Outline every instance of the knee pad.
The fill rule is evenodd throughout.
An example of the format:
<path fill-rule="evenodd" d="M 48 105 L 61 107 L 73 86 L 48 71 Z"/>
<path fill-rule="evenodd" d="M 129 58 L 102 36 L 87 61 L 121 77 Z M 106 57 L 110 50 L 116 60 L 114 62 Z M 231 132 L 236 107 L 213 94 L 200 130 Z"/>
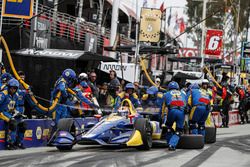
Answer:
<path fill-rule="evenodd" d="M 15 131 L 17 127 L 17 123 L 16 120 L 12 120 L 12 118 L 9 122 L 9 126 L 8 124 L 9 130 L 14 131 Z"/>
<path fill-rule="evenodd" d="M 24 133 L 25 133 L 25 132 L 27 128 L 27 124 L 26 123 L 22 121 L 23 122 L 18 123 L 18 126 L 19 132 Z"/>

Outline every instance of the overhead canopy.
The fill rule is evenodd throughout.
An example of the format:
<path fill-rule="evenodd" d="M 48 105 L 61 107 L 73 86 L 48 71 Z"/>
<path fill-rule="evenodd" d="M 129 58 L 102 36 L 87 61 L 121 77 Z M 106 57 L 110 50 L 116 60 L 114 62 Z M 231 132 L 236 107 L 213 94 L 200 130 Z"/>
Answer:
<path fill-rule="evenodd" d="M 173 70 L 175 71 L 168 71 L 169 74 L 173 75 L 174 78 L 189 79 L 191 79 L 192 80 L 201 78 L 202 74 L 201 72 L 187 71 L 177 70 Z"/>
<path fill-rule="evenodd" d="M 176 54 L 178 53 L 178 49 L 174 47 L 164 47 L 154 46 L 140 45 L 139 53 L 142 54 L 150 53 L 159 54 Z M 114 51 L 114 48 L 112 46 L 104 47 L 105 50 L 110 51 L 124 52 L 129 53 L 134 53 L 136 49 L 136 46 L 134 45 L 127 45 L 125 46 L 117 46 Z"/>
<path fill-rule="evenodd" d="M 97 54 L 89 52 L 87 52 L 79 50 L 73 50 L 55 49 L 45 49 L 41 50 L 27 49 L 20 49 L 22 50 L 12 51 L 12 53 L 19 55 L 25 56 L 40 57 L 44 57 L 61 59 L 76 60 L 90 61 L 89 60 L 95 61 L 112 62 L 117 61 L 117 60 L 110 57 L 104 56 Z"/>

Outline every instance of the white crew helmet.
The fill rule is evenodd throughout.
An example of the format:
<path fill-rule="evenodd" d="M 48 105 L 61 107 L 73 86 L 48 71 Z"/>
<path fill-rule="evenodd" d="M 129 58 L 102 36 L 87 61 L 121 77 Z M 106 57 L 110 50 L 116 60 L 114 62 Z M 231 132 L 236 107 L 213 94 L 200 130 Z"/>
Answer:
<path fill-rule="evenodd" d="M 78 77 L 80 80 L 84 80 L 84 79 L 88 80 L 88 75 L 85 73 L 80 73 Z"/>

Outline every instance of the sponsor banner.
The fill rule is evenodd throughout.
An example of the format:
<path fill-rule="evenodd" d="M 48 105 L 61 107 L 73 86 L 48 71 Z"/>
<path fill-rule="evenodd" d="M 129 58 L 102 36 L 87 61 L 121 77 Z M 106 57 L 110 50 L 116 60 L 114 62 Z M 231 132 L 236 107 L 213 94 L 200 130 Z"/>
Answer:
<path fill-rule="evenodd" d="M 85 36 L 85 49 L 83 49 L 87 52 L 89 52 L 96 53 L 97 51 L 97 36 L 93 34 L 89 33 L 86 33 Z"/>
<path fill-rule="evenodd" d="M 240 122 L 240 115 L 238 110 L 231 110 L 233 111 L 229 111 L 229 125 L 239 124 Z"/>
<path fill-rule="evenodd" d="M 46 146 L 49 139 L 51 135 L 51 131 L 50 130 L 52 129 L 51 124 L 52 120 L 38 119 L 29 119 L 24 121 L 27 125 L 27 130 L 25 131 L 23 143 L 25 148 L 31 147 L 35 147 Z M 81 135 L 80 135 L 83 131 L 85 127 L 88 127 L 93 125 L 97 123 L 99 119 L 92 117 L 88 117 L 86 118 L 76 118 L 75 121 L 75 125 L 78 130 L 77 131 L 77 136 L 76 134 L 78 141 L 81 137 Z M 0 120 L 0 150 L 6 149 L 5 148 L 5 125 L 4 121 Z"/>
<path fill-rule="evenodd" d="M 40 126 L 38 126 L 36 130 L 36 137 L 39 141 L 41 139 L 42 135 L 42 130 Z"/>
<path fill-rule="evenodd" d="M 48 135 L 45 137 L 43 137 L 44 132 L 44 129 L 47 129 L 51 128 L 50 125 L 52 121 L 51 120 L 37 119 L 27 119 L 29 120 L 24 120 L 27 125 L 27 130 L 25 131 L 23 143 L 24 145 L 24 147 L 35 147 L 46 146 L 47 144 Z M 47 132 L 49 132 L 48 130 Z"/>
<path fill-rule="evenodd" d="M 220 114 L 220 112 L 212 112 L 212 114 L 210 118 L 211 120 L 210 121 L 215 123 L 216 128 L 217 127 L 220 127 L 222 124 L 222 118 Z"/>
<path fill-rule="evenodd" d="M 104 47 L 109 46 L 110 46 L 110 40 L 104 37 L 103 40 L 103 56 L 109 56 L 109 52 L 104 50 Z"/>
<path fill-rule="evenodd" d="M 240 123 L 240 115 L 238 110 L 231 110 L 233 111 L 229 111 L 229 125 L 235 125 Z M 222 123 L 222 117 L 220 113 L 221 112 L 212 112 L 211 121 L 214 122 L 215 122 L 216 127 L 221 127 Z"/>
<path fill-rule="evenodd" d="M 198 49 L 190 48 L 180 48 L 179 51 L 178 57 L 199 57 L 199 53 Z"/>
<path fill-rule="evenodd" d="M 34 4 L 33 0 L 3 0 L 3 4 L 2 8 L 3 12 L 2 15 L 5 17 L 12 17 L 17 18 L 30 19 L 33 15 L 33 4 Z"/>
<path fill-rule="evenodd" d="M 143 42 L 158 42 L 160 39 L 161 21 L 162 14 L 161 10 L 157 9 L 146 8 L 142 8 L 141 13 L 140 27 L 139 36 L 139 41 Z"/>
<path fill-rule="evenodd" d="M 3 120 L 0 120 L 0 150 L 4 149 L 5 147 L 5 130 L 6 126 L 5 128 L 6 125 Z"/>
<path fill-rule="evenodd" d="M 123 76 L 124 80 L 126 80 L 130 82 L 134 82 L 134 77 L 135 79 L 135 81 L 139 81 L 139 76 L 140 72 L 139 69 L 139 65 L 137 65 L 136 74 L 135 73 L 135 64 L 133 63 L 123 63 L 122 67 L 121 64 L 122 63 L 112 62 L 106 62 L 108 63 L 101 62 L 99 69 L 107 73 L 109 73 L 110 70 L 112 70 L 116 71 L 117 75 L 118 78 L 122 78 L 122 70 L 123 72 Z"/>
<path fill-rule="evenodd" d="M 205 50 L 205 54 L 209 55 L 213 55 L 217 57 L 219 57 L 221 54 L 222 41 L 223 31 L 221 30 L 207 30 L 206 39 Z"/>
<path fill-rule="evenodd" d="M 51 25 L 50 21 L 44 18 L 40 17 L 38 17 L 37 22 L 37 31 L 36 35 L 35 44 L 36 48 L 45 49 L 50 48 L 51 30 Z M 31 22 L 31 27 L 30 44 L 30 48 L 33 48 L 34 32 L 35 19 L 32 19 Z"/>
<path fill-rule="evenodd" d="M 84 51 L 76 50 L 72 50 L 54 49 L 46 49 L 42 50 L 26 49 L 22 49 L 15 52 L 15 54 L 17 54 L 27 56 L 47 57 L 54 58 L 74 59 L 77 59 L 83 55 L 84 55 L 85 52 Z"/>

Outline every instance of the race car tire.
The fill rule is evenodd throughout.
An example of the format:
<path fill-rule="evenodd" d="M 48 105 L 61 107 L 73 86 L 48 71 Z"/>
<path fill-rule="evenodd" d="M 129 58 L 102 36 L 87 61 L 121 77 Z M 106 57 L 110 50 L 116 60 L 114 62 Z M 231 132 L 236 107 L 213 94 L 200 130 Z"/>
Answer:
<path fill-rule="evenodd" d="M 204 146 L 204 137 L 201 135 L 184 134 L 183 134 L 180 138 L 179 142 L 178 143 L 177 148 L 182 149 L 202 149 Z"/>
<path fill-rule="evenodd" d="M 205 142 L 206 144 L 215 143 L 216 141 L 216 136 L 217 128 L 215 127 L 206 127 L 205 130 L 206 131 L 205 134 Z"/>
<path fill-rule="evenodd" d="M 60 151 L 68 151 L 72 149 L 73 145 L 68 145 L 70 146 L 56 146 L 56 148 Z"/>
<path fill-rule="evenodd" d="M 143 145 L 142 145 L 138 147 L 137 148 L 137 149 L 142 150 L 150 150 L 152 146 L 152 128 L 149 121 L 147 119 L 143 118 L 139 118 L 135 121 L 134 125 L 134 129 L 140 131 L 142 137 Z"/>

